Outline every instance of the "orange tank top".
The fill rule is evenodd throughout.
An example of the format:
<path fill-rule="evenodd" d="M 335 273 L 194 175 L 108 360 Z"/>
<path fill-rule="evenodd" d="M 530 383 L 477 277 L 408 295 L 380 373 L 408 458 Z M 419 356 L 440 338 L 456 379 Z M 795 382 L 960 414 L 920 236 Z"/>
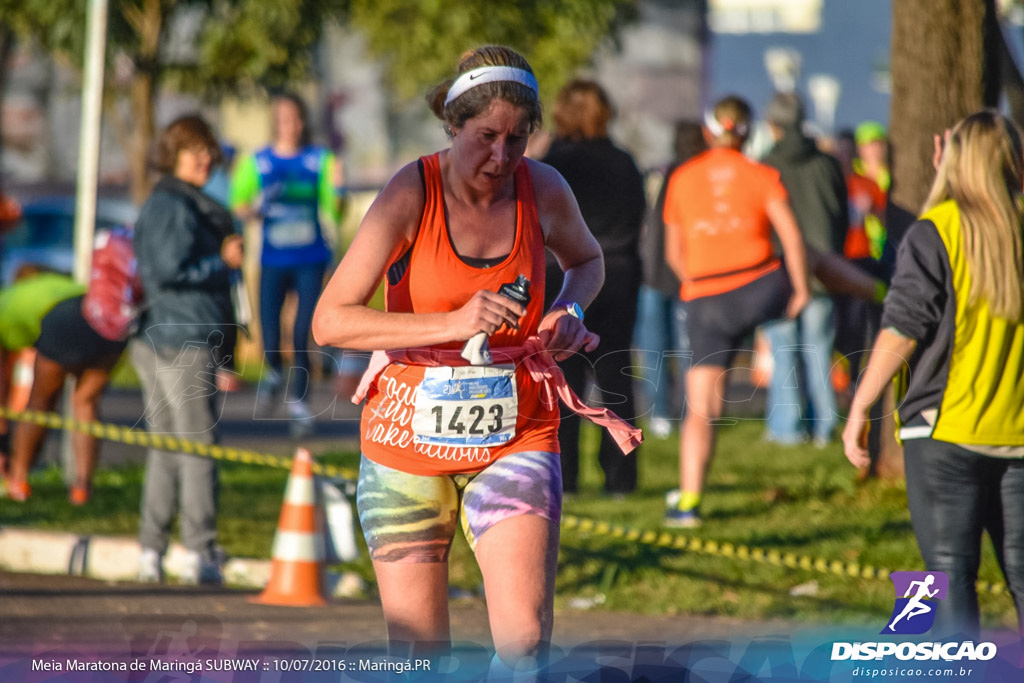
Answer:
<path fill-rule="evenodd" d="M 771 201 L 788 197 L 776 170 L 752 161 L 738 151 L 719 148 L 705 152 L 677 168 L 669 179 L 663 216 L 665 224 L 681 231 L 684 269 L 679 297 L 685 300 L 720 294 L 739 288 L 780 267 L 781 263 L 774 253 L 766 207 Z"/>
<path fill-rule="evenodd" d="M 471 397 L 451 408 L 439 402 L 429 403 L 425 396 L 462 389 L 464 385 L 448 381 L 440 391 L 432 369 L 419 365 L 391 363 L 370 387 L 361 422 L 361 444 L 364 455 L 377 463 L 413 474 L 428 476 L 477 472 L 506 454 L 534 450 L 558 452 L 558 406 L 541 401 L 540 387 L 523 368 L 515 368 L 513 380 L 517 404 L 516 416 L 503 415 L 505 431 L 514 423 L 514 432 L 506 442 L 483 446 L 459 442 L 477 433 L 485 437 L 501 421 L 494 415 L 501 412 L 488 398 L 474 405 Z M 452 245 L 445 216 L 444 193 L 438 153 L 421 159 L 425 193 L 424 211 L 413 246 L 401 259 L 405 270 L 391 268 L 386 290 L 387 311 L 422 313 L 454 311 L 466 303 L 479 289 L 496 290 L 523 274 L 531 281 L 530 300 L 518 330 L 501 329 L 488 339 L 492 348 L 522 345 L 527 338 L 536 334 L 543 312 L 545 269 L 545 248 L 528 165 L 524 159 L 515 172 L 517 214 L 513 249 L 500 263 L 484 269 L 470 265 L 460 258 Z M 446 429 L 454 443 L 422 442 L 423 425 L 435 426 Z M 460 349 L 464 342 L 458 340 L 434 348 Z"/>
<path fill-rule="evenodd" d="M 886 196 L 876 182 L 865 176 L 855 173 L 849 173 L 846 177 L 848 195 L 850 223 L 844 243 L 844 256 L 849 259 L 866 259 L 872 257 L 870 240 L 866 230 L 866 223 L 869 215 L 884 217 L 886 201 Z"/>

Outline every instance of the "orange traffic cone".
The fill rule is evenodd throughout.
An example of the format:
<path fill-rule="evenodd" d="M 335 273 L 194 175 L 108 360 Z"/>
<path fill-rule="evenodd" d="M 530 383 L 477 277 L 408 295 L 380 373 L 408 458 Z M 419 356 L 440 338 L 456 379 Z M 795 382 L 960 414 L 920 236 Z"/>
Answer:
<path fill-rule="evenodd" d="M 301 448 L 296 452 L 273 545 L 271 575 L 265 590 L 250 601 L 263 604 L 297 606 L 313 606 L 327 604 L 323 594 L 323 577 L 322 566 L 325 554 L 323 537 L 317 505 L 315 484 L 312 469 L 312 457 L 308 450 Z"/>

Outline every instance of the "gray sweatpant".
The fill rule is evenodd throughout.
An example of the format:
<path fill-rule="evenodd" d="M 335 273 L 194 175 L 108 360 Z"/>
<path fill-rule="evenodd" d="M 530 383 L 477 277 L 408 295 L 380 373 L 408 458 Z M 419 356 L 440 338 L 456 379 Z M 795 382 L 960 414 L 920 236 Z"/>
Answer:
<path fill-rule="evenodd" d="M 143 341 L 135 340 L 129 346 L 130 358 L 140 378 L 145 404 L 145 418 L 150 432 L 208 444 L 216 443 L 220 406 L 216 384 L 215 364 L 208 345 L 189 345 L 181 350 L 166 348 L 155 349 Z M 166 552 L 177 506 L 180 510 L 180 531 L 184 546 L 209 560 L 215 547 L 218 488 L 217 462 L 209 458 L 149 448 L 142 497 L 139 536 L 141 547 L 156 550 L 161 556 Z"/>

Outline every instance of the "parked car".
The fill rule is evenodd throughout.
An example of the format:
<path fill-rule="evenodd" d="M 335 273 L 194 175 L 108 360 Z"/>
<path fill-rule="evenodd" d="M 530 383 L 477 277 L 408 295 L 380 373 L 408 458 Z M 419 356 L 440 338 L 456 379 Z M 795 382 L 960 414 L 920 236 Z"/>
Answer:
<path fill-rule="evenodd" d="M 12 282 L 17 271 L 23 265 L 37 265 L 60 272 L 72 273 L 74 260 L 74 248 L 73 243 L 75 216 L 75 196 L 61 196 L 39 197 L 23 204 L 21 219 L 17 227 L 0 237 L 0 281 L 5 286 Z M 100 197 L 97 202 L 95 224 L 96 230 L 121 225 L 130 225 L 136 220 L 138 210 L 129 200 L 105 197 Z"/>

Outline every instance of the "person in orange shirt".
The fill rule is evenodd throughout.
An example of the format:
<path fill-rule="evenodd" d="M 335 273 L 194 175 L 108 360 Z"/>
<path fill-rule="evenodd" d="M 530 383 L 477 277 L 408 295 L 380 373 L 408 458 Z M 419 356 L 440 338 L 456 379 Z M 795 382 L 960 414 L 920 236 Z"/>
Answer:
<path fill-rule="evenodd" d="M 864 121 L 855 128 L 856 155 L 852 161 L 852 170 L 857 174 L 874 182 L 886 197 L 891 187 L 892 179 L 890 168 L 888 134 L 884 125 L 875 121 Z M 865 229 L 870 242 L 871 254 L 875 260 L 883 260 L 888 237 L 886 227 L 882 218 L 870 213 L 866 217 Z"/>
<path fill-rule="evenodd" d="M 12 229 L 17 226 L 22 214 L 20 204 L 14 199 L 6 195 L 0 189 L 0 235 L 7 231 Z"/>
<path fill-rule="evenodd" d="M 865 223 L 869 216 L 883 223 L 887 199 L 886 193 L 875 180 L 857 171 L 855 165 L 857 150 L 855 134 L 849 130 L 844 130 L 837 135 L 835 155 L 843 169 L 846 181 L 850 211 L 850 225 L 844 245 L 844 256 L 848 259 L 854 260 L 872 258 L 871 245 Z"/>
<path fill-rule="evenodd" d="M 843 169 L 846 181 L 849 206 L 849 225 L 844 244 L 844 257 L 862 268 L 866 272 L 887 282 L 889 278 L 888 267 L 873 256 L 872 243 L 868 228 L 869 221 L 884 227 L 887 198 L 885 191 L 872 179 L 854 170 L 857 148 L 855 133 L 845 129 L 837 135 L 835 155 Z M 846 384 L 846 392 L 852 392 L 851 380 L 858 378 L 862 359 L 866 359 L 866 352 L 877 333 L 881 312 L 881 304 L 838 293 L 834 296 L 836 325 L 835 350 L 845 359 L 845 363 L 836 364 L 833 369 L 833 385 Z M 872 230 L 876 234 L 884 234 L 884 228 Z M 849 399 L 853 393 L 847 393 Z"/>
<path fill-rule="evenodd" d="M 666 259 L 681 281 L 680 296 L 686 306 L 689 338 L 693 359 L 686 378 L 687 411 L 680 439 L 680 495 L 666 513 L 665 526 L 694 527 L 702 524 L 699 509 L 705 476 L 713 453 L 714 423 L 721 415 L 724 376 L 739 345 L 758 325 L 784 315 L 793 319 L 810 299 L 805 247 L 777 171 L 744 157 L 741 150 L 750 132 L 752 113 L 750 106 L 736 95 L 723 98 L 705 116 L 704 133 L 710 149 L 676 169 L 669 180 L 664 209 Z M 782 245 L 785 267 L 774 251 L 771 236 L 773 228 Z"/>
<path fill-rule="evenodd" d="M 558 434 L 559 416 L 551 389 L 567 398 L 554 361 L 596 348 L 598 340 L 584 325 L 583 310 L 595 297 L 605 276 L 601 248 L 586 226 L 567 182 L 551 166 L 524 158 L 528 138 L 542 123 L 537 84 L 529 63 L 506 46 L 483 46 L 463 55 L 455 78 L 438 85 L 428 99 L 451 141 L 450 147 L 403 167 L 382 191 L 368 211 L 353 242 L 322 295 L 314 315 L 312 331 L 317 344 L 375 352 L 356 399 L 367 396 L 361 427 L 361 459 L 357 500 L 360 521 L 376 572 L 390 643 L 445 650 L 450 638 L 448 607 L 448 552 L 460 520 L 483 575 L 495 655 L 490 670 L 506 676 L 509 667 L 542 667 L 552 630 L 554 585 L 562 496 Z M 554 304 L 544 311 L 545 247 L 554 253 L 566 277 Z M 383 278 L 386 283 L 386 312 L 366 306 Z M 490 353 L 459 353 L 482 334 L 490 341 Z M 635 446 L 640 436 L 627 428 L 625 438 Z"/>

